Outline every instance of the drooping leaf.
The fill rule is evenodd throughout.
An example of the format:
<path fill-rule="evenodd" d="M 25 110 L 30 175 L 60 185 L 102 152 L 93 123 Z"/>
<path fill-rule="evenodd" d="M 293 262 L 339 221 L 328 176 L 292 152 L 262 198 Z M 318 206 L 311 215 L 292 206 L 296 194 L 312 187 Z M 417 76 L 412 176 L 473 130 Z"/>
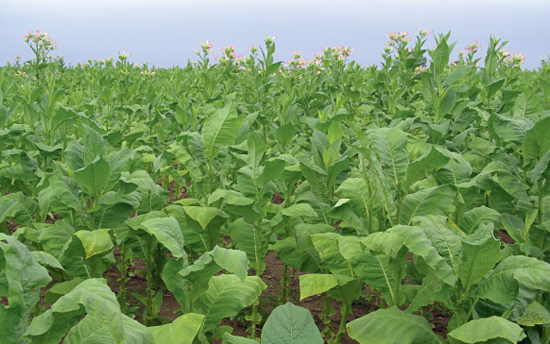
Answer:
<path fill-rule="evenodd" d="M 149 327 L 154 336 L 156 343 L 160 344 L 169 343 L 191 344 L 198 333 L 204 320 L 204 314 L 188 313 L 177 318 L 171 323 L 158 326 Z"/>
<path fill-rule="evenodd" d="M 523 145 L 523 155 L 525 159 L 533 159 L 540 160 L 550 149 L 550 132 L 548 129 L 550 126 L 550 117 L 545 117 L 547 118 L 542 119 L 535 123 L 534 127 L 527 131 L 524 138 Z"/>
<path fill-rule="evenodd" d="M 142 225 L 148 233 L 155 236 L 159 242 L 169 249 L 173 256 L 177 258 L 186 258 L 187 256 L 184 250 L 184 238 L 178 222 L 174 217 L 166 217 L 162 218 L 153 218 L 143 222 Z"/>
<path fill-rule="evenodd" d="M 393 128 L 370 129 L 367 133 L 371 148 L 382 165 L 383 170 L 387 177 L 391 179 L 393 186 L 396 187 L 400 182 L 404 182 L 407 173 L 408 159 L 408 153 L 406 149 L 407 141 L 407 135 L 399 129 Z"/>
<path fill-rule="evenodd" d="M 202 331 L 207 331 L 213 329 L 220 323 L 223 318 L 234 316 L 244 308 L 249 306 L 257 300 L 263 290 L 268 288 L 259 277 L 253 276 L 247 276 L 243 283 L 240 278 L 235 275 L 229 274 L 211 277 L 208 290 L 197 299 L 197 307 L 198 313 L 205 315 Z"/>
<path fill-rule="evenodd" d="M 518 325 L 508 320 L 501 317 L 494 316 L 489 318 L 476 319 L 472 320 L 450 332 L 448 336 L 463 343 L 475 343 L 499 340 L 506 340 L 510 343 L 517 343 L 524 338 L 523 329 Z"/>
<path fill-rule="evenodd" d="M 381 309 L 360 318 L 352 321 L 347 324 L 348 333 L 350 337 L 362 344 L 396 343 L 411 344 L 444 344 L 443 338 L 433 332 L 429 323 L 425 318 L 407 313 L 398 309 L 396 305 L 388 309 Z"/>
<path fill-rule="evenodd" d="M 285 305 L 279 306 L 274 309 L 268 318 L 262 330 L 262 343 L 267 344 L 322 344 L 323 340 L 310 312 L 306 309 L 287 302 Z"/>
<path fill-rule="evenodd" d="M 451 185 L 442 185 L 421 190 L 416 192 L 417 193 L 407 195 L 404 200 L 402 206 L 400 224 L 410 225 L 415 216 L 438 215 L 446 215 L 451 211 L 454 200 L 457 194 L 457 188 Z"/>
<path fill-rule="evenodd" d="M 237 136 L 240 125 L 243 118 L 238 116 L 236 108 L 230 104 L 229 104 L 223 108 L 218 110 L 209 117 L 206 120 L 203 125 L 201 135 L 201 141 L 205 148 L 205 156 L 209 159 L 215 158 L 221 146 L 231 143 Z"/>
<path fill-rule="evenodd" d="M 337 286 L 342 287 L 349 283 L 354 281 L 355 279 L 351 277 L 339 275 L 325 274 L 308 274 L 299 276 L 300 284 L 300 300 L 304 299 L 311 296 L 329 291 Z"/>

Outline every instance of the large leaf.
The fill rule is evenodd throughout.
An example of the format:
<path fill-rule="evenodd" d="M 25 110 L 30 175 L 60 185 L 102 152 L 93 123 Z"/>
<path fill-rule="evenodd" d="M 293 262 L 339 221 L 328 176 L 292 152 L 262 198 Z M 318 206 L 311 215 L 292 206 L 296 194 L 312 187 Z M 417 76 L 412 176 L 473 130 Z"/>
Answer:
<path fill-rule="evenodd" d="M 490 208 L 483 206 L 474 208 L 469 211 L 465 212 L 459 225 L 462 231 L 468 235 L 470 235 L 476 231 L 480 224 L 489 223 L 495 224 L 499 222 L 500 214 L 496 211 Z"/>
<path fill-rule="evenodd" d="M 400 250 L 403 245 L 416 255 L 422 258 L 434 273 L 437 276 L 444 282 L 452 286 L 456 284 L 456 278 L 452 267 L 448 265 L 445 259 L 439 255 L 438 251 L 433 247 L 432 243 L 420 227 L 398 225 L 384 232 L 373 233 L 361 241 L 365 246 L 374 251 L 382 252 L 396 259 Z"/>
<path fill-rule="evenodd" d="M 472 343 L 486 342 L 490 341 L 496 343 L 498 339 L 506 341 L 512 343 L 517 343 L 524 338 L 523 329 L 518 325 L 508 320 L 501 317 L 494 316 L 489 318 L 477 319 L 472 320 L 450 332 L 448 336 L 453 339 L 460 341 L 459 343 Z"/>
<path fill-rule="evenodd" d="M 550 127 L 550 117 L 546 117 L 535 124 L 534 127 L 526 132 L 523 143 L 523 155 L 525 159 L 531 159 L 540 160 L 550 149 L 550 130 L 547 129 Z"/>
<path fill-rule="evenodd" d="M 414 226 L 418 226 L 423 229 L 427 237 L 429 238 L 439 254 L 441 256 L 445 259 L 448 265 L 452 267 L 456 271 L 458 271 L 462 249 L 462 242 L 461 233 L 458 231 L 454 231 L 446 226 L 446 218 L 439 216 L 428 216 L 424 217 L 415 217 Z"/>
<path fill-rule="evenodd" d="M 38 264 L 28 250 L 26 246 L 18 241 L 13 237 L 0 233 L 0 296 L 7 296 L 8 305 L 0 305 L 0 333 L 2 333 L 2 340 L 6 343 L 18 344 L 22 342 L 22 336 L 27 327 L 27 323 L 32 309 L 39 300 L 40 292 L 40 287 L 45 287 L 51 280 L 46 269 Z"/>
<path fill-rule="evenodd" d="M 262 344 L 322 344 L 323 340 L 310 312 L 306 309 L 287 302 L 286 304 L 275 308 L 267 320 L 262 331 Z"/>
<path fill-rule="evenodd" d="M 245 252 L 237 250 L 232 250 L 221 248 L 217 245 L 212 251 L 206 252 L 190 266 L 187 267 L 179 272 L 180 277 L 187 280 L 192 286 L 186 295 L 187 303 L 191 304 L 208 288 L 208 284 L 213 275 L 225 269 L 229 273 L 233 273 L 237 275 L 243 283 L 248 271 L 249 263 Z"/>
<path fill-rule="evenodd" d="M 184 250 L 184 240 L 182 231 L 177 220 L 173 217 L 165 217 L 163 218 L 153 218 L 145 221 L 141 224 L 149 234 L 154 235 L 161 244 L 168 248 L 174 257 L 179 258 L 186 258 L 187 256 Z"/>
<path fill-rule="evenodd" d="M 208 331 L 218 326 L 223 318 L 234 316 L 244 308 L 253 304 L 267 287 L 258 276 L 247 276 L 243 283 L 238 276 L 230 274 L 224 275 L 215 276 L 210 280 L 208 290 L 200 296 L 197 302 L 197 308 L 201 314 L 205 315 L 202 331 Z"/>
<path fill-rule="evenodd" d="M 243 117 L 238 116 L 237 109 L 230 104 L 212 114 L 204 123 L 201 133 L 202 137 L 201 141 L 205 148 L 205 157 L 211 159 L 215 157 L 222 146 L 230 143 L 237 137 L 239 128 Z"/>
<path fill-rule="evenodd" d="M 178 343 L 183 344 L 191 344 L 198 333 L 204 320 L 204 315 L 192 313 L 187 313 L 177 318 L 171 323 L 158 326 L 149 327 L 155 338 L 157 344 L 162 344 Z"/>
<path fill-rule="evenodd" d="M 347 284 L 354 281 L 355 279 L 351 277 L 339 275 L 325 274 L 308 274 L 299 276 L 300 286 L 300 300 L 304 299 L 311 296 L 322 293 L 327 292 L 336 287 L 343 287 Z"/>
<path fill-rule="evenodd" d="M 416 192 L 417 193 L 407 195 L 404 200 L 402 205 L 401 212 L 400 224 L 410 225 L 415 216 L 438 215 L 446 215 L 451 211 L 454 200 L 457 194 L 457 188 L 451 185 L 442 185 L 421 190 Z"/>
<path fill-rule="evenodd" d="M 407 173 L 408 159 L 408 153 L 406 149 L 407 141 L 407 136 L 402 130 L 395 128 L 370 129 L 367 133 L 371 148 L 382 165 L 383 170 L 387 177 L 391 179 L 392 184 L 396 189 L 400 182 L 404 182 Z"/>
<path fill-rule="evenodd" d="M 540 261 L 535 258 L 523 256 L 509 256 L 502 261 L 484 281 L 480 282 L 479 288 L 477 288 L 477 296 L 489 299 L 498 303 L 506 303 L 514 301 L 518 295 L 520 288 L 527 288 L 544 291 L 550 291 L 550 264 Z"/>
<path fill-rule="evenodd" d="M 106 284 L 104 280 L 90 279 L 79 284 L 68 294 L 63 296 L 47 311 L 34 319 L 25 334 L 27 339 L 42 343 L 59 343 L 64 336 L 63 342 L 74 344 L 86 342 L 93 343 L 154 343 L 154 336 L 149 329 L 121 313 L 119 305 L 115 295 Z M 80 319 L 85 313 L 85 317 Z"/>
<path fill-rule="evenodd" d="M 493 224 L 481 225 L 479 229 L 472 235 L 462 242 L 463 249 L 462 252 L 462 259 L 458 273 L 460 279 L 464 288 L 467 290 L 473 285 L 482 279 L 487 273 L 491 272 L 494 267 L 501 259 L 500 246 L 500 240 L 495 239 L 493 235 Z"/>
<path fill-rule="evenodd" d="M 429 151 L 428 151 L 418 158 L 413 162 L 409 164 L 407 170 L 406 187 L 410 186 L 419 180 L 423 178 L 425 173 L 431 171 L 437 170 L 443 167 L 449 162 L 450 158 L 439 151 L 438 147 L 432 146 Z"/>
<path fill-rule="evenodd" d="M 347 324 L 348 333 L 351 338 L 362 344 L 397 343 L 408 344 L 444 344 L 444 339 L 433 332 L 429 323 L 425 318 L 404 312 L 394 306 L 388 309 L 381 309 L 360 318 L 352 321 Z"/>

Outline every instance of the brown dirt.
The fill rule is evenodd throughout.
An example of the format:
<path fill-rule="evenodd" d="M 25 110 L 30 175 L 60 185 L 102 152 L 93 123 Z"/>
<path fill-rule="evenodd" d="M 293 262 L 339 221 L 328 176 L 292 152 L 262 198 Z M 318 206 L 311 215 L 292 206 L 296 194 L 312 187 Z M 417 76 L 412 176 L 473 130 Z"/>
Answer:
<path fill-rule="evenodd" d="M 498 232 L 497 233 L 501 241 L 508 244 L 512 244 L 515 242 L 513 238 L 509 236 L 509 234 L 504 230 L 502 230 Z"/>

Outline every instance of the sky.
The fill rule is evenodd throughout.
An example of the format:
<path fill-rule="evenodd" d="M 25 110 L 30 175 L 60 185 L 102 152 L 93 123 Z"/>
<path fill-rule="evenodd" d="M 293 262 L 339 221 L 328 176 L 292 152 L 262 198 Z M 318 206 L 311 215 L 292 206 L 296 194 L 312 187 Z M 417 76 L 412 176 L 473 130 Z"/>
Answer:
<path fill-rule="evenodd" d="M 237 54 L 247 54 L 251 45 L 262 46 L 265 35 L 276 36 L 275 60 L 285 62 L 292 58 L 294 51 L 301 52 L 306 59 L 328 46 L 345 45 L 355 49 L 351 58 L 362 65 L 379 64 L 389 31 L 408 31 L 413 38 L 417 27 L 433 30 L 436 34 L 451 32 L 450 42 L 458 42 L 450 58 L 456 60 L 458 52 L 471 41 L 478 40 L 482 45 L 479 56 L 484 56 L 491 35 L 508 42 L 507 46 L 509 53 L 520 52 L 526 56 L 525 67 L 530 69 L 539 67 L 541 58 L 550 55 L 550 40 L 548 36 L 550 29 L 550 0 L 376 0 L 341 0 L 337 1 L 317 0 L 153 0 L 3 0 L 0 12 L 0 65 L 5 65 L 7 60 L 13 61 L 17 54 L 25 61 L 34 56 L 22 37 L 30 30 L 43 29 L 57 42 L 58 48 L 52 55 L 63 55 L 66 62 L 79 63 L 92 59 L 115 57 L 124 50 L 130 53 L 129 62 L 165 68 L 186 65 L 187 59 L 196 60 L 197 56 L 191 50 L 200 48 L 201 41 L 208 39 L 214 46 L 214 56 L 221 56 L 221 50 L 226 44 L 235 46 Z M 430 48 L 436 43 L 432 34 L 425 47 Z"/>

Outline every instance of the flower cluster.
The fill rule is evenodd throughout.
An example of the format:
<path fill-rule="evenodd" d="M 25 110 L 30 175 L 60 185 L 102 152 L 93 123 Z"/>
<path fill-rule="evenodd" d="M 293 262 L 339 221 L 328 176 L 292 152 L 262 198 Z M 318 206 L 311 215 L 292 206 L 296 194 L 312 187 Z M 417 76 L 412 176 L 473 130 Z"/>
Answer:
<path fill-rule="evenodd" d="M 336 57 L 339 60 L 344 60 L 353 54 L 354 49 L 352 49 L 349 47 L 345 46 L 341 47 L 338 45 L 334 47 L 332 47 L 322 48 L 324 55 L 325 58 L 332 58 Z"/>
<path fill-rule="evenodd" d="M 409 37 L 409 33 L 407 31 L 403 32 L 394 32 L 396 33 L 391 32 L 385 37 L 390 38 L 390 41 L 386 44 L 391 47 L 398 45 L 399 44 L 397 43 L 406 45 L 407 43 L 411 41 L 411 37 Z"/>
<path fill-rule="evenodd" d="M 273 36 L 271 39 L 268 34 L 266 34 L 266 38 L 265 41 L 266 45 L 270 45 L 274 43 L 274 39 L 275 40 L 277 36 Z"/>
<path fill-rule="evenodd" d="M 118 57 L 121 62 L 123 62 L 127 60 L 127 59 L 131 54 L 132 53 L 127 53 L 125 49 L 121 54 L 120 50 L 118 53 Z"/>
<path fill-rule="evenodd" d="M 226 45 L 225 47 L 221 49 L 222 53 L 222 57 L 215 57 L 214 59 L 218 61 L 223 64 L 223 63 L 227 63 L 231 61 L 234 61 L 239 60 L 239 64 L 241 63 L 244 58 L 244 55 L 238 56 L 235 52 L 235 46 L 233 45 L 230 46 Z"/>
<path fill-rule="evenodd" d="M 42 32 L 42 30 L 38 30 L 35 34 L 31 29 L 28 33 L 23 36 L 25 41 L 33 51 L 35 53 L 37 61 L 40 62 L 40 60 L 45 58 L 48 53 L 53 50 L 57 50 L 57 45 L 55 41 L 49 36 L 47 32 Z"/>
<path fill-rule="evenodd" d="M 156 75 L 156 72 L 154 70 L 148 69 L 146 69 L 142 71 L 141 70 L 140 74 L 146 76 L 152 76 Z"/>
<path fill-rule="evenodd" d="M 202 51 L 205 56 L 209 54 L 214 52 L 212 48 L 213 48 L 213 44 L 209 43 L 208 39 L 206 40 L 201 42 L 200 46 Z M 193 50 L 194 53 L 200 56 L 200 52 L 195 50 Z"/>
<path fill-rule="evenodd" d="M 517 67 L 521 67 L 521 65 L 525 63 L 525 55 L 516 52 L 512 55 L 508 54 L 504 59 L 504 63 L 508 66 L 512 68 Z"/>
<path fill-rule="evenodd" d="M 459 60 L 464 61 L 465 59 L 468 63 L 472 63 L 474 60 L 474 56 L 478 51 L 479 48 L 481 48 L 481 44 L 476 40 L 477 41 L 470 41 L 470 42 L 466 47 L 465 45 L 464 51 L 458 50 Z"/>
<path fill-rule="evenodd" d="M 14 76 L 21 78 L 28 78 L 28 77 L 27 73 L 23 71 L 17 70 L 18 71 L 14 73 Z"/>
<path fill-rule="evenodd" d="M 503 50 L 500 46 L 496 46 L 495 49 L 497 52 L 497 56 L 499 60 L 503 60 L 507 58 L 510 54 L 505 47 Z"/>
<path fill-rule="evenodd" d="M 415 68 L 415 73 L 418 74 L 422 73 L 423 72 L 427 69 L 427 66 L 423 65 L 421 65 Z"/>
<path fill-rule="evenodd" d="M 432 33 L 432 31 L 427 29 L 422 30 L 420 27 L 418 27 L 416 28 L 420 31 L 419 32 L 414 34 L 420 38 L 424 38 L 428 36 L 428 35 Z M 391 32 L 390 33 L 391 35 Z"/>

